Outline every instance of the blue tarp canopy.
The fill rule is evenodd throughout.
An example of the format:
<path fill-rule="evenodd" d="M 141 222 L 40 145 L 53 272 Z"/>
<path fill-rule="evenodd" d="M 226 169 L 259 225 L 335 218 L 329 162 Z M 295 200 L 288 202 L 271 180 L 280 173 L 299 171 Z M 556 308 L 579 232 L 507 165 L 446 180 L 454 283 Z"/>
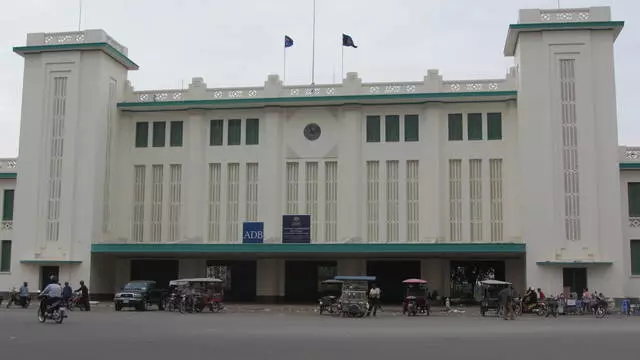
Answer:
<path fill-rule="evenodd" d="M 373 276 L 336 276 L 335 275 L 334 280 L 347 281 L 375 281 L 377 277 Z"/>

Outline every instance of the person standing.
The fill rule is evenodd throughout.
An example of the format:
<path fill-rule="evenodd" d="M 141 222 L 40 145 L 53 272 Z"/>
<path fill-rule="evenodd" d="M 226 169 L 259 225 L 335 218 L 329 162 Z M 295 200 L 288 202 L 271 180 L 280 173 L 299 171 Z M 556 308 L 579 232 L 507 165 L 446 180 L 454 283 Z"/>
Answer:
<path fill-rule="evenodd" d="M 20 304 L 23 308 L 26 308 L 28 304 L 29 296 L 28 282 L 24 282 L 22 286 L 21 286 L 19 290 Z"/>
<path fill-rule="evenodd" d="M 375 317 L 377 313 L 378 308 L 380 308 L 380 301 L 381 291 L 379 287 L 375 284 L 373 284 L 371 290 L 370 288 L 368 296 L 369 300 L 369 308 L 367 312 L 367 316 L 369 316 L 373 313 L 374 318 Z"/>
<path fill-rule="evenodd" d="M 90 306 L 88 289 L 83 280 L 81 280 L 80 283 L 80 288 L 74 291 L 76 292 L 80 292 L 81 294 L 81 298 L 79 302 L 84 308 L 85 311 L 90 311 Z"/>
<path fill-rule="evenodd" d="M 69 284 L 69 282 L 65 282 L 62 293 L 63 300 L 66 305 L 69 309 L 72 305 L 70 301 L 73 295 L 73 290 Z"/>
<path fill-rule="evenodd" d="M 503 311 L 504 320 L 515 320 L 515 316 L 513 308 L 513 304 L 515 296 L 515 292 L 512 285 L 508 285 L 510 286 L 506 287 L 499 292 L 500 306 L 502 307 Z"/>

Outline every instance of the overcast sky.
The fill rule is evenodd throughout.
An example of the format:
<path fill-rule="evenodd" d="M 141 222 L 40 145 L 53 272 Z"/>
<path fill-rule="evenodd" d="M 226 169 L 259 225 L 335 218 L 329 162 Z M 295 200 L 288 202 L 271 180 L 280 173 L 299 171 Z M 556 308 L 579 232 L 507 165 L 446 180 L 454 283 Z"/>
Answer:
<path fill-rule="evenodd" d="M 308 84 L 311 80 L 312 0 L 83 0 L 82 29 L 102 28 L 129 50 L 129 57 L 140 65 L 140 70 L 130 73 L 130 79 L 137 90 L 175 88 L 187 85 L 192 77 L 203 77 L 209 87 L 262 85 L 268 74 L 283 72 L 283 34 L 291 35 L 296 45 L 287 52 L 287 84 Z M 316 83 L 331 83 L 336 71 L 340 72 L 339 42 L 342 32 L 352 35 L 358 49 L 345 49 L 345 72 L 357 71 L 365 82 L 386 81 L 420 81 L 429 69 L 439 69 L 445 79 L 503 78 L 513 60 L 502 55 L 508 24 L 517 22 L 519 8 L 556 8 L 556 0 L 317 0 L 316 55 Z M 17 157 L 20 119 L 23 59 L 12 52 L 12 47 L 25 45 L 27 33 L 74 31 L 78 28 L 79 0 L 3 0 L 0 15 L 0 132 L 0 157 Z M 616 43 L 616 75 L 620 144 L 640 145 L 640 105 L 637 88 L 640 71 L 640 0 L 561 0 L 561 7 L 612 6 L 613 19 L 626 21 L 625 28 Z"/>

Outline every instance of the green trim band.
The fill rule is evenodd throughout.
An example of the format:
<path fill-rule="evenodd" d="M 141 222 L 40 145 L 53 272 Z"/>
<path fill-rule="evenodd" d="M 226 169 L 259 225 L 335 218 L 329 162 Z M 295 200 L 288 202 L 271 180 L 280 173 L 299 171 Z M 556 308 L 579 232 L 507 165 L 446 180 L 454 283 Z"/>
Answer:
<path fill-rule="evenodd" d="M 61 264 L 81 264 L 82 262 L 83 261 L 75 260 L 20 260 L 20 263 L 25 264 L 34 264 L 45 265 L 52 264 L 50 265 Z"/>
<path fill-rule="evenodd" d="M 128 244 L 123 243 L 119 244 L 92 244 L 91 253 L 227 253 L 350 253 L 526 253 L 526 244 L 502 243 L 410 243 L 334 244 L 162 244 L 138 243 Z"/>
<path fill-rule="evenodd" d="M 640 169 L 640 163 L 619 163 L 619 168 L 622 170 L 636 170 Z"/>
<path fill-rule="evenodd" d="M 139 66 L 125 55 L 118 51 L 111 45 L 105 42 L 100 42 L 96 43 L 61 44 L 15 47 L 14 46 L 13 51 L 23 56 L 26 54 L 38 53 L 45 52 L 87 50 L 100 50 L 104 52 L 129 70 L 138 70 Z"/>
<path fill-rule="evenodd" d="M 0 173 L 0 179 L 17 179 L 17 173 Z"/>
<path fill-rule="evenodd" d="M 574 266 L 579 265 L 611 265 L 614 263 L 610 261 L 539 261 L 535 264 L 541 266 L 565 266 L 572 265 Z"/>
<path fill-rule="evenodd" d="M 466 92 L 411 93 L 409 94 L 385 94 L 363 95 L 326 96 L 306 97 L 285 97 L 257 98 L 194 100 L 170 101 L 148 102 L 121 102 L 117 104 L 117 108 L 164 107 L 182 107 L 228 105 L 237 104 L 271 104 L 278 103 L 283 104 L 288 104 L 310 102 L 350 102 L 349 105 L 363 105 L 360 101 L 383 100 L 408 99 L 422 100 L 429 99 L 443 99 L 462 98 L 469 97 L 473 98 L 486 97 L 512 97 L 514 100 L 517 96 L 517 91 Z"/>

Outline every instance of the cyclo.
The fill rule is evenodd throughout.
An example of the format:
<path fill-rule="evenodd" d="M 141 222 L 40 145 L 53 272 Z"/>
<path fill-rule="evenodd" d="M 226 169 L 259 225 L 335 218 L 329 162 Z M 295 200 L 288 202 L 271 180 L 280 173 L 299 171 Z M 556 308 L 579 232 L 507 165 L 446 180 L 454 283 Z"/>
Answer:
<path fill-rule="evenodd" d="M 338 312 L 344 317 L 364 317 L 369 307 L 368 297 L 369 283 L 376 280 L 376 277 L 372 276 L 335 276 L 334 280 L 342 281 L 341 290 L 341 294 L 337 306 Z"/>
<path fill-rule="evenodd" d="M 500 291 L 512 284 L 509 282 L 494 280 L 485 280 L 477 282 L 475 299 L 481 303 L 480 310 L 482 317 L 489 311 L 496 311 L 496 316 L 500 316 L 502 310 L 499 298 Z M 514 313 L 519 313 L 514 308 Z"/>
<path fill-rule="evenodd" d="M 330 279 L 322 282 L 321 285 L 321 292 L 323 295 L 319 300 L 319 311 L 320 315 L 325 314 L 323 313 L 336 314 L 338 311 L 338 305 L 339 299 L 341 295 L 341 290 L 343 282 L 340 280 Z"/>
<path fill-rule="evenodd" d="M 165 309 L 172 311 L 178 310 L 182 313 L 187 312 L 191 313 L 196 312 L 202 312 L 206 307 L 212 312 L 218 312 L 224 309 L 223 302 L 223 288 L 222 290 L 223 281 L 215 278 L 192 278 L 190 279 L 181 279 L 171 281 L 169 285 L 172 290 L 166 300 Z"/>
<path fill-rule="evenodd" d="M 429 302 L 427 281 L 420 279 L 407 279 L 402 282 L 405 286 L 405 296 L 403 302 L 403 315 L 406 314 L 409 316 L 415 316 L 418 314 L 423 314 L 430 315 L 430 302 Z"/>

